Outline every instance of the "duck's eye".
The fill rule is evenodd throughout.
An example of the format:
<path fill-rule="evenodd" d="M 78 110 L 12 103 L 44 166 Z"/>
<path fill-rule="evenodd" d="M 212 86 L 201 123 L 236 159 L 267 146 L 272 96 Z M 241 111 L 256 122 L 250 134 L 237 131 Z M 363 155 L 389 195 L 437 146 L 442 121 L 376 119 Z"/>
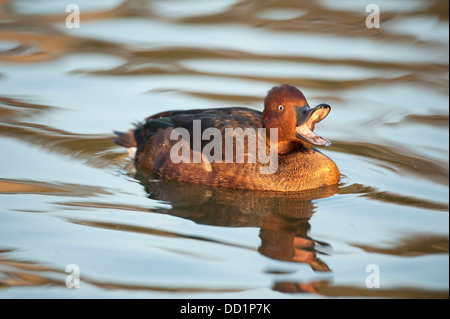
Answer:
<path fill-rule="evenodd" d="M 280 105 L 278 106 L 278 110 L 282 111 L 283 109 L 284 111 L 284 106 Z"/>

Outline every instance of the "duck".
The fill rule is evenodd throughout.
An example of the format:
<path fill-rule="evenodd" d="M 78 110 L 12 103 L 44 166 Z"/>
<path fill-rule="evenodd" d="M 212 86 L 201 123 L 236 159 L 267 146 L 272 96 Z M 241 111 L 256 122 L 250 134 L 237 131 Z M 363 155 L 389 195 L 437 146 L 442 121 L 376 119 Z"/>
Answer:
<path fill-rule="evenodd" d="M 264 191 L 295 192 L 327 187 L 338 184 L 340 179 L 340 172 L 334 161 L 316 148 L 332 145 L 330 141 L 315 133 L 315 125 L 327 117 L 332 108 L 327 104 L 322 103 L 314 107 L 310 107 L 303 93 L 297 88 L 287 83 L 270 88 L 265 98 L 263 112 L 245 107 L 235 107 L 166 111 L 148 117 L 127 132 L 114 131 L 115 135 L 113 139 L 115 143 L 128 149 L 134 160 L 137 169 L 146 171 L 160 178 L 211 186 L 239 189 Z"/>

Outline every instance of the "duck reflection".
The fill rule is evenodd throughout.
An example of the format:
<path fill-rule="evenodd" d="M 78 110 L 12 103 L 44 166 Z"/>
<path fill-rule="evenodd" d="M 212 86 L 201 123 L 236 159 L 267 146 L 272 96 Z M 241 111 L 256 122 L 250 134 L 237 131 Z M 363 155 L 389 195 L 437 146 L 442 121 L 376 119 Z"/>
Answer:
<path fill-rule="evenodd" d="M 292 193 L 239 190 L 212 187 L 162 179 L 156 179 L 147 171 L 138 171 L 135 177 L 142 183 L 145 188 L 149 198 L 170 203 L 172 208 L 159 210 L 158 212 L 189 219 L 200 224 L 233 227 L 260 227 L 261 244 L 258 251 L 269 258 L 285 261 L 309 264 L 314 271 L 328 272 L 330 268 L 316 256 L 332 249 L 327 243 L 315 240 L 307 235 L 311 227 L 309 221 L 315 210 L 313 200 L 334 195 L 339 190 L 337 185 L 321 189 Z M 314 284 L 288 283 L 277 283 L 273 289 L 292 292 L 314 291 Z"/>
<path fill-rule="evenodd" d="M 263 255 L 279 260 L 306 263 L 310 265 L 313 270 L 318 271 L 330 271 L 329 267 L 317 257 L 316 246 L 326 247 L 330 247 L 328 244 L 316 241 L 306 235 L 310 228 L 309 218 L 302 218 L 300 219 L 273 214 L 269 214 L 263 220 L 260 230 L 260 237 L 262 241 L 259 250 Z"/>

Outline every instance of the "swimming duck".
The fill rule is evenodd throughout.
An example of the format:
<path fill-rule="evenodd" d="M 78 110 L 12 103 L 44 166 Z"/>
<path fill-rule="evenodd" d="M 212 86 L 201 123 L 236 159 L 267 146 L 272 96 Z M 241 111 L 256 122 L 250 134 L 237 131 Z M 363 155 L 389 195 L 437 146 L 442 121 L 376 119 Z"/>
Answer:
<path fill-rule="evenodd" d="M 331 107 L 324 103 L 311 108 L 302 92 L 295 87 L 287 84 L 283 84 L 270 89 L 265 99 L 263 112 L 242 107 L 169 111 L 150 116 L 127 133 L 116 132 L 115 142 L 120 145 L 135 150 L 135 163 L 137 167 L 147 169 L 160 177 L 186 182 L 231 188 L 276 191 L 300 191 L 338 184 L 340 177 L 339 169 L 332 160 L 312 146 L 327 146 L 331 143 L 314 132 L 314 126 L 329 114 Z"/>

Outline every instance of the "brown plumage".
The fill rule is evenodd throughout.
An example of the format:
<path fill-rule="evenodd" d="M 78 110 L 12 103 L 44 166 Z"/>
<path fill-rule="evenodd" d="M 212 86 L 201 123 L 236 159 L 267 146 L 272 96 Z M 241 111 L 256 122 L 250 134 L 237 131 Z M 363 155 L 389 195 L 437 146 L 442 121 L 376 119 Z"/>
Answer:
<path fill-rule="evenodd" d="M 314 133 L 314 125 L 326 117 L 330 109 L 329 105 L 323 104 L 311 109 L 304 96 L 297 88 L 286 84 L 272 88 L 265 99 L 263 112 L 241 107 L 164 112 L 149 117 L 142 123 L 137 125 L 135 129 L 127 133 L 116 133 L 115 143 L 127 147 L 137 147 L 135 159 L 138 168 L 146 168 L 162 177 L 186 182 L 231 188 L 284 191 L 299 191 L 337 184 L 340 177 L 339 170 L 333 161 L 312 147 L 312 144 L 326 146 L 330 143 Z M 190 158 L 194 158 L 194 120 L 201 120 L 201 132 L 208 128 L 216 128 L 221 132 L 222 146 L 222 161 L 211 161 L 203 156 L 201 163 L 188 162 L 175 163 L 171 160 L 170 151 L 179 140 L 170 140 L 171 132 L 177 128 L 185 128 L 190 135 Z M 266 154 L 270 154 L 270 128 L 276 128 L 278 133 L 276 161 L 278 169 L 272 174 L 261 174 L 261 167 L 268 166 L 257 161 L 249 164 L 253 149 L 257 149 L 251 139 L 243 139 L 244 144 L 233 139 L 233 163 L 225 162 L 225 128 L 259 129 L 265 128 L 267 132 Z M 236 154 L 238 148 L 243 148 L 244 162 L 240 164 Z M 198 141 L 202 151 L 210 140 Z"/>

